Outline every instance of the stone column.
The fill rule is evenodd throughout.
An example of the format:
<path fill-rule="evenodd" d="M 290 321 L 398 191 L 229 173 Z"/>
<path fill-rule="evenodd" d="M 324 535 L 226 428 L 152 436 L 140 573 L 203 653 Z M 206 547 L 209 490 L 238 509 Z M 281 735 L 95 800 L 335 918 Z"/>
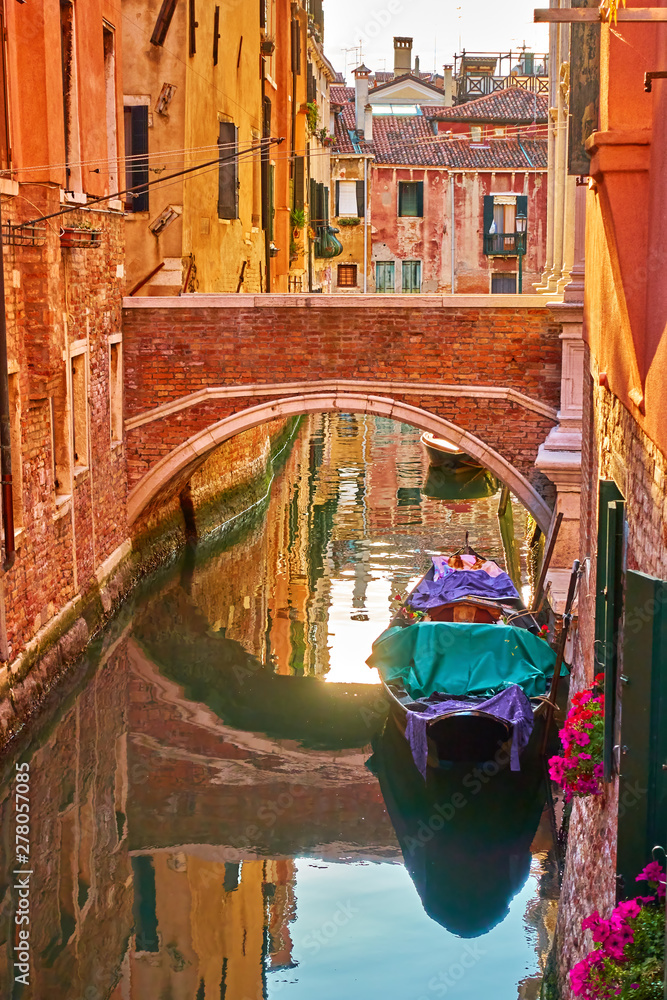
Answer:
<path fill-rule="evenodd" d="M 555 172 L 556 159 L 555 140 L 556 132 L 553 122 L 553 116 L 556 112 L 558 81 L 557 69 L 559 65 L 558 56 L 558 38 L 559 30 L 557 24 L 549 23 L 549 97 L 548 156 L 547 185 L 547 230 L 545 263 L 540 282 L 535 288 L 538 293 L 548 292 L 549 288 L 548 282 L 554 265 L 554 218 L 555 196 Z M 559 6 L 559 0 L 550 0 L 549 7 L 554 8 Z"/>
<path fill-rule="evenodd" d="M 575 186 L 572 253 L 572 279 L 565 289 L 563 303 L 553 302 L 549 307 L 556 321 L 561 324 L 562 361 L 561 384 L 561 398 L 557 425 L 550 432 L 540 449 L 535 464 L 556 485 L 557 494 L 552 523 L 560 511 L 564 515 L 547 579 L 551 582 L 552 603 L 557 611 L 563 611 L 573 560 L 579 556 L 583 382 L 584 371 L 583 312 L 585 225 L 585 185 Z"/>

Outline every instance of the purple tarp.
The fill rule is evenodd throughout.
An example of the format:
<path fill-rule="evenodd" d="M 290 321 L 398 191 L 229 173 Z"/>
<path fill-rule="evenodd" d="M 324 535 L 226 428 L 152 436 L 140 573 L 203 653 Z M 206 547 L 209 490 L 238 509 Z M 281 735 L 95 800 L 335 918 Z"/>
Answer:
<path fill-rule="evenodd" d="M 436 702 L 421 702 L 427 706 L 426 711 L 414 712 L 408 710 L 407 715 L 406 738 L 410 746 L 415 764 L 425 779 L 426 774 L 427 758 L 427 723 L 434 717 L 448 711 L 464 711 L 477 710 L 491 714 L 513 726 L 511 753 L 511 771 L 520 771 L 519 756 L 529 741 L 534 722 L 533 711 L 529 700 L 518 685 L 512 685 L 482 702 L 459 699 L 446 699 Z"/>
<path fill-rule="evenodd" d="M 477 596 L 495 601 L 516 600 L 519 595 L 509 576 L 492 563 L 485 564 L 493 568 L 494 576 L 483 568 L 454 570 L 448 567 L 441 556 L 433 560 L 434 567 L 410 595 L 408 603 L 412 608 L 425 611 L 433 607 L 469 596 Z"/>

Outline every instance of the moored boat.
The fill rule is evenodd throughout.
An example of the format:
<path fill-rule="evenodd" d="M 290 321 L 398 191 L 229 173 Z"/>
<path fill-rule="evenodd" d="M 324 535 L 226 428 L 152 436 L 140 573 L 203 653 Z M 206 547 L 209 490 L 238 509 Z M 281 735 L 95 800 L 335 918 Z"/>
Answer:
<path fill-rule="evenodd" d="M 421 436 L 421 442 L 425 449 L 431 465 L 440 467 L 444 467 L 452 470 L 467 467 L 479 468 L 480 464 L 478 460 L 469 455 L 452 442 L 444 438 L 437 436 L 430 432 L 424 432 Z"/>
<path fill-rule="evenodd" d="M 446 557 L 433 557 L 433 565 L 409 595 L 387 629 L 375 642 L 368 664 L 378 668 L 396 723 L 410 745 L 416 765 L 424 775 L 427 765 L 436 767 L 445 762 L 482 762 L 502 758 L 518 771 L 520 755 L 532 740 L 536 721 L 547 712 L 549 684 L 557 660 L 532 614 L 526 609 L 511 579 L 494 563 L 469 550 Z"/>

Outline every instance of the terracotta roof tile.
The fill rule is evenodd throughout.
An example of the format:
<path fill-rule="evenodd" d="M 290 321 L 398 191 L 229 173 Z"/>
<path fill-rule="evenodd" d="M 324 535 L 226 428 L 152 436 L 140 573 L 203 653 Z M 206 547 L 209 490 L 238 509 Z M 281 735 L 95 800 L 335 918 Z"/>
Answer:
<path fill-rule="evenodd" d="M 424 105 L 424 112 L 443 121 L 466 121 L 489 122 L 499 121 L 515 123 L 546 122 L 549 103 L 547 96 L 535 94 L 518 87 L 510 87 L 481 98 L 448 108 L 437 108 Z"/>
<path fill-rule="evenodd" d="M 335 84 L 330 86 L 330 100 L 334 103 L 344 104 L 350 102 L 354 102 L 355 98 L 355 87 L 340 86 Z"/>
<path fill-rule="evenodd" d="M 434 134 L 426 116 L 373 116 L 373 143 L 367 143 L 355 133 L 355 116 L 353 104 L 347 104 L 336 120 L 336 142 L 332 152 L 349 153 L 372 153 L 377 164 L 451 167 L 455 169 L 547 169 L 547 142 L 543 139 L 524 139 L 520 142 L 515 139 L 492 138 L 484 143 L 472 143 L 467 137 L 445 138 Z M 350 139 L 350 130 L 355 135 L 355 145 Z"/>

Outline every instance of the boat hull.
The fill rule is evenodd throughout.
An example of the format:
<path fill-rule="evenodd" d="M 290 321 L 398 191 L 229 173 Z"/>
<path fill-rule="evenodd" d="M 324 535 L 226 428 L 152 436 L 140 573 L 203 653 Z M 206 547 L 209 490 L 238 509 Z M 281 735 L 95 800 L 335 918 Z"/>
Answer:
<path fill-rule="evenodd" d="M 434 769 L 463 763 L 482 764 L 493 761 L 501 765 L 509 762 L 513 728 L 511 724 L 488 713 L 473 710 L 464 713 L 457 711 L 433 717 L 427 725 L 427 766 Z M 402 735 L 406 739 L 407 712 L 390 687 L 381 681 L 389 701 L 391 718 Z M 545 715 L 544 702 L 533 707 L 534 727 L 528 744 L 524 749 L 522 756 L 531 755 L 539 743 L 535 733 L 542 730 L 542 721 Z"/>
<path fill-rule="evenodd" d="M 479 461 L 461 450 L 452 446 L 447 442 L 432 435 L 425 431 L 421 438 L 421 442 L 427 454 L 430 465 L 452 471 L 461 470 L 476 469 L 481 467 Z"/>

